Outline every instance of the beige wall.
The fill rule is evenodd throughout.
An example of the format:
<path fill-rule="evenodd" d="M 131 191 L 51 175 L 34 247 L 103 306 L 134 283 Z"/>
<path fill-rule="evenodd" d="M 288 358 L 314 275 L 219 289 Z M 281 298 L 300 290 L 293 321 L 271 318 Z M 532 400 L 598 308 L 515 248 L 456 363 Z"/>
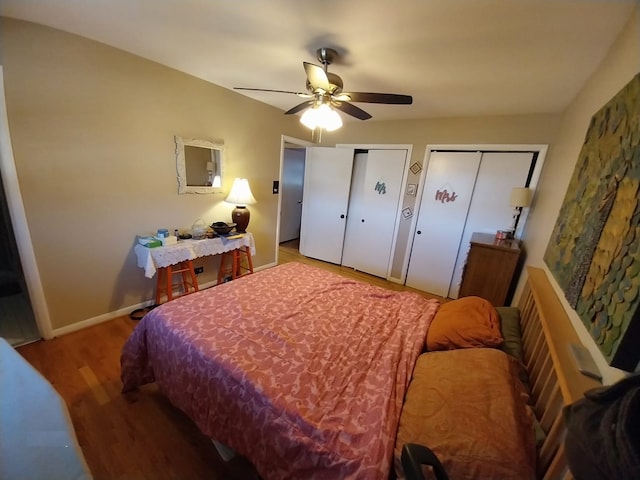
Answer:
<path fill-rule="evenodd" d="M 591 117 L 640 71 L 640 13 L 637 9 L 610 50 L 607 56 L 564 113 L 557 135 L 549 150 L 548 159 L 543 170 L 540 184 L 528 221 L 525 236 L 528 253 L 528 264 L 545 268 L 543 256 L 582 146 Z M 620 377 L 620 372 L 608 367 L 604 358 L 575 313 L 568 305 L 558 287 L 554 285 L 583 342 L 591 351 L 605 377 L 607 384 Z"/>
<path fill-rule="evenodd" d="M 285 117 L 281 111 L 177 71 L 93 41 L 34 24 L 4 19 L 0 25 L 0 48 L 9 123 L 18 178 L 53 329 L 92 318 L 152 299 L 155 279 L 146 279 L 136 264 L 133 248 L 137 233 L 154 232 L 159 228 L 189 228 L 200 217 L 208 223 L 220 220 L 229 221 L 233 206 L 223 202 L 223 195 L 177 195 L 174 135 L 226 142 L 225 186 L 227 192 L 235 176 L 248 177 L 258 204 L 251 207 L 251 228 L 258 246 L 256 265 L 274 262 L 277 197 L 271 193 L 272 180 L 278 179 L 281 133 L 301 138 L 308 134 L 293 117 Z M 213 280 L 216 266 L 207 258 L 203 282 Z"/>

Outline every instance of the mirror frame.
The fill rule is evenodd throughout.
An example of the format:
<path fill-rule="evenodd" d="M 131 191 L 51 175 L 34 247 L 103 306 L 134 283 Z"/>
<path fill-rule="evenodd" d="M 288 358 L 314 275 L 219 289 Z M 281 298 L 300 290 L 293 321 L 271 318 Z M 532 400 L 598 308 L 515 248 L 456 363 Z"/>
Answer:
<path fill-rule="evenodd" d="M 222 187 L 204 186 L 191 186 L 187 185 L 186 165 L 185 146 L 193 146 L 218 151 L 219 159 L 219 168 L 221 180 L 221 186 L 224 175 L 224 142 L 215 142 L 206 140 L 192 139 L 175 136 L 176 152 L 176 162 L 178 186 L 178 194 L 210 194 L 222 192 Z"/>

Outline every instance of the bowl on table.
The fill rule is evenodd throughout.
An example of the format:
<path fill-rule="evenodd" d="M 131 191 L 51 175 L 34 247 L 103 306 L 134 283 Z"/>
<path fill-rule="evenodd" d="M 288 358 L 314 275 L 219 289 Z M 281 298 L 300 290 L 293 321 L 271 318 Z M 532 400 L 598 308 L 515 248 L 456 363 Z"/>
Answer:
<path fill-rule="evenodd" d="M 211 225 L 211 227 L 216 234 L 220 235 L 224 235 L 229 233 L 234 229 L 236 225 L 235 223 L 215 222 Z"/>

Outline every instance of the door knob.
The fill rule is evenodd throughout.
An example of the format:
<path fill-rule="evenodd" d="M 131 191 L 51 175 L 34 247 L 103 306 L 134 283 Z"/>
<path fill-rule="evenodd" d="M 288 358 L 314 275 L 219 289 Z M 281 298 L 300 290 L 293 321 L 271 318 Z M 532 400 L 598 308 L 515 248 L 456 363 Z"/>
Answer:
<path fill-rule="evenodd" d="M 419 229 L 417 232 L 418 236 L 419 235 L 422 233 Z"/>
<path fill-rule="evenodd" d="M 361 219 L 361 222 L 364 223 L 365 221 L 365 219 Z"/>
<path fill-rule="evenodd" d="M 343 213 L 341 216 L 340 214 L 340 218 L 345 218 L 345 216 Z"/>

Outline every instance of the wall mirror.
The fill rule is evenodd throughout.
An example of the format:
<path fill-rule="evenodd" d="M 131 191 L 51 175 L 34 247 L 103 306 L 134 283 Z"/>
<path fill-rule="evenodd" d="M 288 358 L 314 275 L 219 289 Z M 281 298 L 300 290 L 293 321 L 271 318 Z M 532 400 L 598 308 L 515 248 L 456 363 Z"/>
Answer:
<path fill-rule="evenodd" d="M 221 191 L 224 144 L 220 142 L 214 142 L 206 140 L 191 139 L 175 136 L 178 183 L 178 194 L 186 194 L 215 193 Z"/>

